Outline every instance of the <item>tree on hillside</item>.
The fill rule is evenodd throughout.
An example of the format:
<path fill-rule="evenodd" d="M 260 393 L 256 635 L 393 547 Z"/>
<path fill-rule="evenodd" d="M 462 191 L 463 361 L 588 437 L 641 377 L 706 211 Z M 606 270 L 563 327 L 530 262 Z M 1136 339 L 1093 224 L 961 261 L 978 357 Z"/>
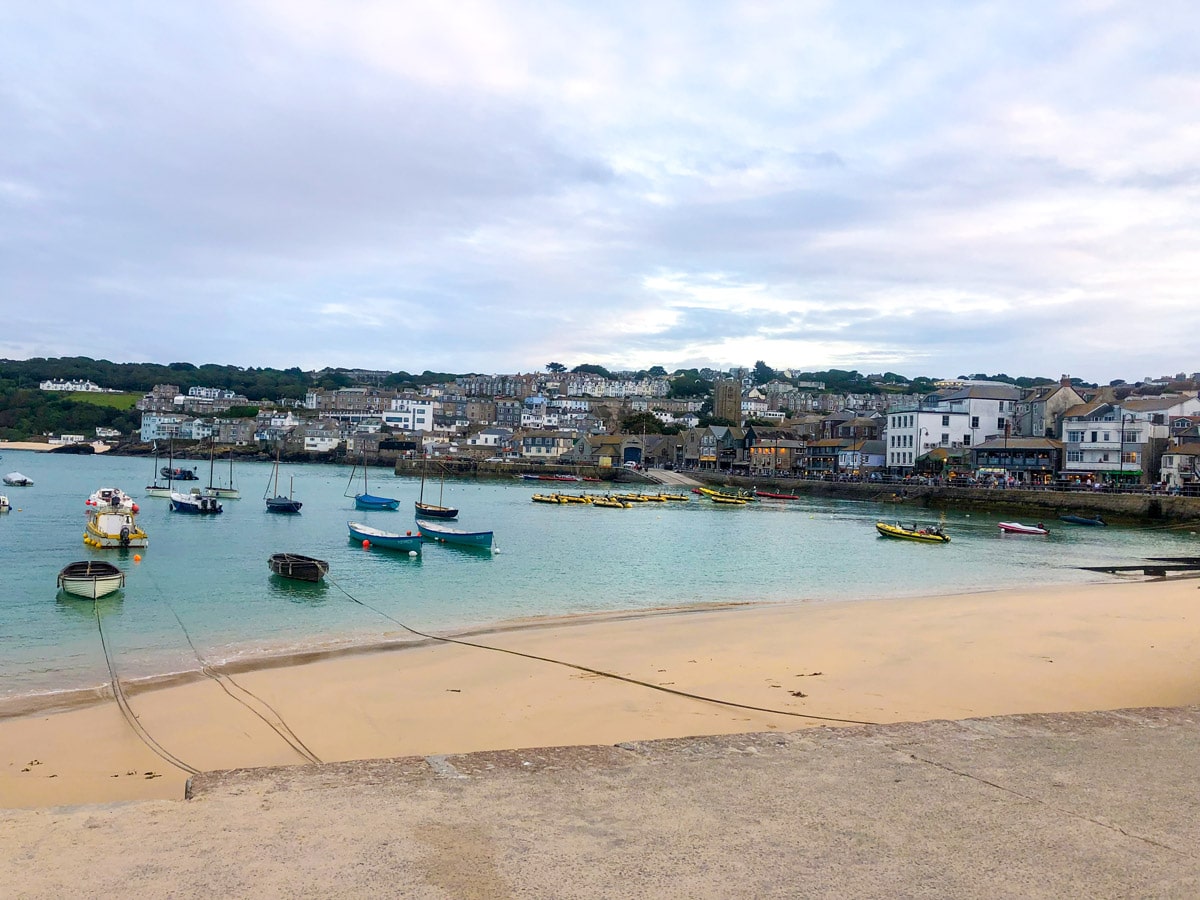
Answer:
<path fill-rule="evenodd" d="M 755 385 L 764 385 L 777 377 L 777 372 L 763 361 L 759 359 L 755 364 L 753 372 L 753 377 Z"/>
<path fill-rule="evenodd" d="M 582 364 L 575 367 L 571 372 L 581 374 L 590 374 L 609 379 L 614 379 L 612 373 L 602 366 L 591 364 Z"/>
<path fill-rule="evenodd" d="M 708 396 L 712 392 L 713 383 L 701 377 L 695 369 L 678 371 L 671 379 L 668 396 L 675 399 L 702 397 Z"/>
<path fill-rule="evenodd" d="M 552 374 L 563 374 L 566 370 L 566 366 L 557 362 L 550 362 L 545 365 L 546 371 Z"/>
<path fill-rule="evenodd" d="M 637 434 L 635 433 L 660 434 L 663 430 L 663 423 L 651 413 L 647 412 L 633 413 L 621 420 L 620 429 L 623 433 Z"/>

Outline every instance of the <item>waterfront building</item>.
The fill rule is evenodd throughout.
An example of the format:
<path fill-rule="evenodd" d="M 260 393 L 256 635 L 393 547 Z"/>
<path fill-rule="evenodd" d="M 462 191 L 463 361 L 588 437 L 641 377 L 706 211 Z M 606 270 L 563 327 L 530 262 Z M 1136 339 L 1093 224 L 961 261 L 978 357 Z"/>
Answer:
<path fill-rule="evenodd" d="M 1063 443 L 1055 438 L 1011 436 L 1006 438 L 994 438 L 970 448 L 972 469 L 976 477 L 996 479 L 1006 483 L 1012 481 L 1022 485 L 1042 485 L 1051 483 L 1062 467 L 1063 455 Z"/>
<path fill-rule="evenodd" d="M 1009 433 L 1011 419 L 1021 392 L 1011 385 L 992 383 L 974 383 L 931 394 L 912 405 L 901 405 L 889 410 L 886 439 L 889 469 L 899 474 L 914 472 L 920 459 L 935 448 L 954 449 L 970 448 L 980 442 Z"/>

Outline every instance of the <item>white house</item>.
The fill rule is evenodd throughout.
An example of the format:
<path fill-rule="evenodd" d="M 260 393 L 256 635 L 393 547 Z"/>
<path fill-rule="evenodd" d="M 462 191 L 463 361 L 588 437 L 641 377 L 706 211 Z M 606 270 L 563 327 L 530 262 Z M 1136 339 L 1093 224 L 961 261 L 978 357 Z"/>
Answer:
<path fill-rule="evenodd" d="M 912 405 L 901 406 L 889 411 L 886 430 L 887 466 L 892 469 L 914 469 L 918 459 L 936 447 L 951 448 L 968 447 L 991 438 L 1001 436 L 1010 428 L 1020 391 L 1013 386 L 995 383 L 976 383 L 952 390 L 934 393 Z"/>
<path fill-rule="evenodd" d="M 52 391 L 75 392 L 110 392 L 89 380 L 81 381 L 66 381 L 47 380 L 40 382 L 39 387 L 41 390 Z"/>
<path fill-rule="evenodd" d="M 390 404 L 390 409 L 382 413 L 382 423 L 394 430 L 406 432 L 429 431 L 433 430 L 434 414 L 434 401 L 409 398 L 394 398 Z"/>
<path fill-rule="evenodd" d="M 1064 451 L 1063 476 L 1071 481 L 1113 482 L 1130 483 L 1159 478 L 1159 473 L 1149 470 L 1153 460 L 1150 451 L 1156 441 L 1164 441 L 1171 435 L 1171 422 L 1200 412 L 1200 400 L 1190 395 L 1173 395 L 1164 397 L 1125 400 L 1121 403 L 1097 401 L 1073 407 L 1065 411 L 1062 424 Z"/>

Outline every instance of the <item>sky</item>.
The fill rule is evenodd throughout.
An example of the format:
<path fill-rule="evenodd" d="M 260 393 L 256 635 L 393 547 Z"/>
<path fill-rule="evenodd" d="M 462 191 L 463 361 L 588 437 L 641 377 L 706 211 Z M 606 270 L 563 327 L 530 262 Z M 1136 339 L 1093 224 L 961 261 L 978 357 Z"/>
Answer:
<path fill-rule="evenodd" d="M 7 0 L 0 13 L 0 359 L 79 355 L 121 361 L 498 373 L 590 364 L 619 369 L 754 366 L 949 376 L 978 373 L 1077 377 L 1103 383 L 1200 369 L 1200 5 L 1185 0 L 1020 2 L 636 2 L 268 0 L 97 3 Z"/>

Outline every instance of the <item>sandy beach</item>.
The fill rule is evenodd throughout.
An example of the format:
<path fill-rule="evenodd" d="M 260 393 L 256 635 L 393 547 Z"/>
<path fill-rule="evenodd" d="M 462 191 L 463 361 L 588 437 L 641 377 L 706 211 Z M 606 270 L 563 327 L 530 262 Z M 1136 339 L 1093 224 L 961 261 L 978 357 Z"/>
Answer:
<path fill-rule="evenodd" d="M 605 616 L 527 623 L 466 638 L 506 652 L 438 642 L 224 674 L 159 689 L 127 692 L 130 710 L 151 746 L 137 734 L 113 699 L 65 711 L 0 719 L 0 807 L 37 807 L 151 798 L 182 798 L 190 771 L 579 744 L 602 744 L 662 738 L 1031 713 L 1200 704 L 1200 581 L 1174 579 L 896 600 L 797 603 Z"/>

